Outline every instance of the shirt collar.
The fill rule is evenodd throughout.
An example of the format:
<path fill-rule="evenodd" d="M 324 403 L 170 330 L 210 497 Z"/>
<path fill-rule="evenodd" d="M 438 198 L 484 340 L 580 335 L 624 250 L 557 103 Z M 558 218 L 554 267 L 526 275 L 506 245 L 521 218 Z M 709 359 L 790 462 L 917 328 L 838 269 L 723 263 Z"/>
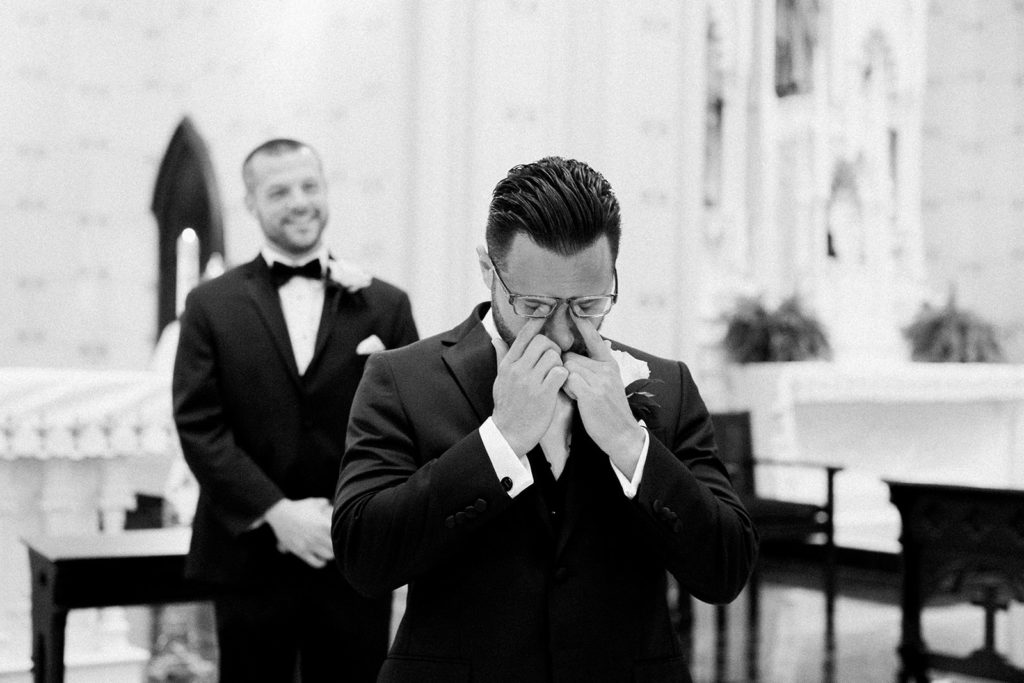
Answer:
<path fill-rule="evenodd" d="M 489 308 L 483 317 L 481 322 L 491 339 L 500 339 L 500 335 L 498 332 L 493 316 L 493 308 Z"/>

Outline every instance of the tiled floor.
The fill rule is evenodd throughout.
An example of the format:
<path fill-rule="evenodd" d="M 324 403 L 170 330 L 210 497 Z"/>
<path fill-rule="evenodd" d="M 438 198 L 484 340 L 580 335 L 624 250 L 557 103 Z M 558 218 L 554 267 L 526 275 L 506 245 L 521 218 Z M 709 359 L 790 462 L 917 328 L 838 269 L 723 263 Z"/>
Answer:
<path fill-rule="evenodd" d="M 815 683 L 823 680 L 822 671 L 824 644 L 824 601 L 820 589 L 820 569 L 774 559 L 764 564 L 761 609 L 759 680 L 763 683 Z M 836 607 L 836 643 L 835 682 L 840 683 L 888 683 L 896 680 L 898 643 L 900 635 L 899 575 L 892 573 L 844 569 L 839 574 L 840 595 Z M 751 680 L 747 675 L 746 593 L 741 595 L 729 608 L 729 630 L 726 670 L 721 678 L 717 674 L 715 662 L 715 608 L 702 603 L 694 603 L 693 675 L 698 683 L 728 682 L 741 683 Z M 955 654 L 966 654 L 983 645 L 983 611 L 970 605 L 927 608 L 923 614 L 924 639 L 932 648 Z M 211 636 L 212 624 L 208 607 L 181 606 L 168 608 L 167 617 L 177 617 L 167 630 L 172 635 L 184 627 L 195 632 L 198 618 L 207 626 L 197 630 Z M 997 618 L 998 648 L 1004 651 L 1008 648 L 1005 615 Z M 965 683 L 976 679 L 934 673 L 934 683 Z M 396 621 L 404 606 L 404 591 L 396 592 Z M 189 639 L 195 645 L 203 645 L 205 641 L 194 632 Z"/>
<path fill-rule="evenodd" d="M 760 680 L 766 683 L 803 683 L 821 681 L 824 645 L 824 598 L 816 587 L 817 573 L 804 568 L 776 569 L 766 569 L 762 593 L 759 666 Z M 841 683 L 870 683 L 896 681 L 897 651 L 900 635 L 899 578 L 892 575 L 846 571 L 840 575 L 841 593 L 836 606 L 836 649 L 835 680 Z M 714 608 L 700 603 L 695 604 L 694 656 L 693 671 L 695 680 L 702 683 L 720 680 L 738 682 L 750 680 L 746 673 L 747 636 L 745 632 L 746 594 L 730 606 L 728 668 L 725 677 L 716 676 L 714 642 Z M 953 654 L 967 654 L 983 645 L 983 610 L 971 605 L 928 607 L 923 616 L 924 637 L 930 647 Z M 1005 649 L 1007 645 L 1005 615 L 997 617 L 997 648 Z M 934 673 L 933 681 L 962 682 L 977 680 L 966 677 Z"/>

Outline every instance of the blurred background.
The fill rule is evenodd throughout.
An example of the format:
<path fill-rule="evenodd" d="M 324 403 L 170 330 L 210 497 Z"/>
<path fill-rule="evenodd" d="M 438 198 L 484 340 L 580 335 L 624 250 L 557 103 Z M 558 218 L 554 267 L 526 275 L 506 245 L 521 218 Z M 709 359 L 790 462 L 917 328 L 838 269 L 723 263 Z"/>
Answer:
<path fill-rule="evenodd" d="M 408 290 L 423 337 L 449 328 L 487 295 L 475 263 L 491 189 L 510 167 L 548 155 L 579 158 L 606 174 L 622 203 L 621 297 L 604 330 L 617 339 L 688 363 L 712 409 L 753 409 L 756 446 L 771 455 L 818 455 L 846 465 L 856 458 L 872 476 L 919 471 L 925 444 L 967 443 L 935 469 L 945 479 L 979 467 L 965 433 L 985 433 L 1003 482 L 1022 480 L 1019 409 L 1024 395 L 1024 309 L 1017 288 L 1024 255 L 1024 0 L 300 0 L 3 0 L 0 4 L 0 246 L 0 488 L 14 493 L 0 513 L 0 543 L 23 554 L 22 535 L 89 530 L 97 504 L 118 529 L 142 490 L 161 496 L 188 483 L 175 475 L 174 437 L 167 411 L 168 348 L 156 348 L 196 281 L 254 257 L 262 234 L 243 206 L 242 159 L 269 137 L 297 137 L 318 149 L 326 166 L 332 215 L 326 238 L 333 252 Z M 27 671 L 27 575 L 19 554 L 0 580 L 0 681 Z M 772 312 L 813 332 L 773 344 L 775 356 L 744 335 Z M 753 381 L 745 362 L 807 359 L 829 360 L 829 370 Z M 1004 361 L 988 374 L 919 374 L 911 360 Z M 882 512 L 884 550 L 896 553 L 898 516 Z M 874 405 L 838 427 L 834 407 L 857 400 Z M 100 615 L 98 632 L 123 635 L 123 619 Z M 851 507 L 873 534 L 876 515 Z M 863 442 L 877 457 L 847 451 Z"/>
<path fill-rule="evenodd" d="M 328 235 L 332 249 L 409 290 L 424 334 L 445 330 L 486 294 L 476 272 L 472 248 L 481 241 L 490 189 L 512 165 L 552 154 L 581 158 L 605 173 L 623 206 L 622 302 L 608 323 L 618 337 L 688 361 L 704 376 L 715 375 L 723 314 L 738 294 L 762 294 L 777 300 L 795 293 L 828 324 L 837 357 L 910 355 L 899 333 L 924 301 L 942 302 L 954 287 L 958 301 L 997 323 L 1008 357 L 1020 361 L 1022 311 L 1013 286 L 1024 256 L 1024 37 L 1024 8 L 1019 0 L 725 0 L 628 2 L 559 0 L 317 2 L 8 0 L 0 5 L 2 103 L 0 107 L 5 263 L 0 273 L 0 338 L 5 366 L 144 368 L 163 325 L 173 316 L 175 230 L 196 228 L 204 256 L 220 251 L 229 266 L 251 258 L 260 242 L 259 230 L 243 208 L 240 163 L 250 149 L 269 136 L 295 136 L 318 147 L 326 163 L 334 212 Z"/>

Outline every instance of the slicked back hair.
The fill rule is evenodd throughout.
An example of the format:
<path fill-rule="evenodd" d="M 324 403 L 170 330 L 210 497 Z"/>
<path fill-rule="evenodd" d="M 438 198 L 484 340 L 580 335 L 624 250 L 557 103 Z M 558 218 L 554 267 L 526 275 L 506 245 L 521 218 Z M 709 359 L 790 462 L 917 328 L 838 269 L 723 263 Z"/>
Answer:
<path fill-rule="evenodd" d="M 613 264 L 617 257 L 621 232 L 619 205 L 610 185 L 602 175 L 584 162 L 553 156 L 512 168 L 494 189 L 487 219 L 486 238 L 488 252 L 494 262 L 501 267 L 516 234 L 522 233 L 539 246 L 564 256 L 571 256 L 588 247 L 604 235 L 608 238 Z"/>
<path fill-rule="evenodd" d="M 307 148 L 321 164 L 319 154 L 309 145 L 297 140 L 286 138 L 276 138 L 267 141 L 258 146 L 247 155 L 242 165 L 242 174 L 247 192 L 251 192 L 255 189 L 251 166 L 251 161 L 258 155 L 278 156 Z"/>

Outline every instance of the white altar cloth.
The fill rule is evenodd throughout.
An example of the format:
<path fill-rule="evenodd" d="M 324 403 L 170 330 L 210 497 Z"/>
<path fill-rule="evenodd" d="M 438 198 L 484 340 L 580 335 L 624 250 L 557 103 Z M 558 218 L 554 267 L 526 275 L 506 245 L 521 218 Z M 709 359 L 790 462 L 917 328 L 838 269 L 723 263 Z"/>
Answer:
<path fill-rule="evenodd" d="M 753 364 L 733 368 L 729 377 L 734 408 L 751 410 L 755 451 L 758 457 L 785 460 L 811 460 L 845 467 L 836 478 L 838 544 L 898 552 L 899 515 L 888 499 L 888 490 L 882 479 L 913 480 L 1000 487 L 1024 485 L 1024 365 L 997 364 L 796 362 Z M 805 472 L 790 473 L 765 468 L 757 474 L 761 493 L 801 499 L 814 497 L 823 489 Z"/>

